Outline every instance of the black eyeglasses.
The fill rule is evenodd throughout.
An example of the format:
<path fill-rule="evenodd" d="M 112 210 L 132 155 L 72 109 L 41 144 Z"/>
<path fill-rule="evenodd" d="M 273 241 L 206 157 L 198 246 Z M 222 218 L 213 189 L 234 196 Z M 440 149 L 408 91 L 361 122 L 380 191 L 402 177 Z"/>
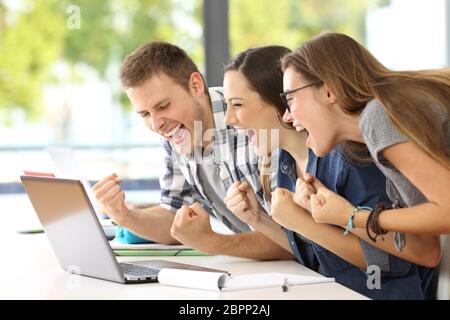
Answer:
<path fill-rule="evenodd" d="M 288 112 L 291 112 L 290 107 L 288 103 L 287 96 L 291 94 L 306 88 L 322 83 L 321 81 L 317 81 L 307 85 L 297 88 L 280 93 L 281 100 L 282 100 Z"/>

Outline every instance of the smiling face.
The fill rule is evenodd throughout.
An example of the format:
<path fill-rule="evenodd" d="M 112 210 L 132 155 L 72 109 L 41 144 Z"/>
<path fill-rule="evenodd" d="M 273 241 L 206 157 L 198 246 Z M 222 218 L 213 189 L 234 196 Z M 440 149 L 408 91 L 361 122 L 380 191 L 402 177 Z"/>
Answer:
<path fill-rule="evenodd" d="M 279 130 L 281 126 L 275 107 L 269 105 L 263 101 L 260 95 L 252 89 L 249 83 L 243 74 L 240 71 L 232 70 L 225 73 L 223 86 L 224 94 L 227 104 L 227 111 L 225 121 L 227 125 L 231 125 L 238 129 L 245 130 L 248 136 L 250 145 L 253 145 L 256 154 L 260 156 L 267 155 L 278 147 L 278 141 L 272 141 L 272 131 L 275 135 L 279 132 L 272 130 Z"/>
<path fill-rule="evenodd" d="M 335 103 L 335 97 L 329 91 L 326 85 L 319 86 L 312 86 L 295 92 L 287 96 L 288 103 L 292 112 L 284 115 L 283 119 L 287 122 L 291 122 L 298 132 L 305 127 L 309 134 L 306 142 L 306 146 L 311 149 L 318 156 L 323 156 L 334 148 L 338 144 L 337 137 L 337 122 L 331 104 Z M 283 77 L 283 90 L 287 91 L 304 86 L 309 84 L 300 73 L 296 72 L 293 67 L 288 67 L 285 71 Z"/>
<path fill-rule="evenodd" d="M 148 128 L 174 143 L 181 154 L 186 154 L 193 151 L 195 143 L 194 139 L 194 121 L 202 121 L 204 131 L 200 133 L 200 138 L 209 126 L 206 122 L 208 109 L 203 107 L 199 102 L 201 97 L 204 97 L 203 87 L 199 88 L 195 84 L 196 81 L 201 81 L 201 77 L 197 74 L 198 78 L 194 73 L 191 79 L 190 92 L 177 83 L 170 77 L 163 73 L 158 73 L 145 80 L 143 83 L 138 86 L 127 89 L 126 92 L 135 110 L 143 119 Z M 198 141 L 199 137 L 195 137 Z"/>

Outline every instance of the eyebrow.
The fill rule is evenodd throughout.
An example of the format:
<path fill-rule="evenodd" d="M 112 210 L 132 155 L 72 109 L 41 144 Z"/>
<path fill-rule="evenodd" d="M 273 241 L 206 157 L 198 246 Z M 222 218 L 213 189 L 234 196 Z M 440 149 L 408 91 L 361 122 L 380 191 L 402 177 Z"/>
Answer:
<path fill-rule="evenodd" d="M 155 109 L 157 108 L 161 105 L 167 102 L 168 102 L 169 98 L 164 98 L 164 99 L 160 101 L 151 107 L 149 108 L 151 109 Z M 136 113 L 141 114 L 148 112 L 148 111 L 149 110 L 146 109 L 142 110 L 136 111 Z"/>
<path fill-rule="evenodd" d="M 234 100 L 246 100 L 243 98 L 236 97 L 232 97 L 228 99 L 225 100 L 228 101 L 232 102 Z"/>
<path fill-rule="evenodd" d="M 135 112 L 138 114 L 141 115 L 148 112 L 147 110 L 140 110 Z"/>
<path fill-rule="evenodd" d="M 163 104 L 168 102 L 169 100 L 169 98 L 165 98 L 163 99 L 151 107 L 151 109 L 153 109 L 157 108 Z"/>

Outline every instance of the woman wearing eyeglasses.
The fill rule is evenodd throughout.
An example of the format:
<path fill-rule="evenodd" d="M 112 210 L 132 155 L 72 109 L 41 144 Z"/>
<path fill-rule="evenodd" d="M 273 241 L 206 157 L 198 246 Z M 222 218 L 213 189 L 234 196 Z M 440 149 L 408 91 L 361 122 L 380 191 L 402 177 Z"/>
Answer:
<path fill-rule="evenodd" d="M 346 35 L 334 33 L 326 33 L 303 43 L 300 47 L 283 59 L 284 77 L 284 88 L 287 90 L 312 83 L 317 84 L 304 91 L 287 95 L 294 126 L 305 127 L 310 133 L 307 144 L 317 156 L 324 156 L 340 143 L 349 144 L 351 154 L 356 147 L 368 150 L 372 160 L 387 178 L 386 190 L 391 200 L 395 204 L 394 208 L 380 202 L 368 209 L 354 213 L 355 204 L 351 199 L 324 188 L 309 193 L 313 218 L 319 222 L 344 226 L 352 219 L 352 226 L 366 233 L 366 237 L 377 243 L 386 238 L 395 243 L 397 250 L 410 250 L 411 236 L 422 238 L 422 242 L 429 245 L 433 254 L 429 259 L 429 266 L 437 265 L 440 258 L 440 244 L 438 234 L 450 234 L 450 123 L 449 119 L 450 105 L 450 69 L 415 71 L 393 71 L 386 68 L 361 45 Z"/>
<path fill-rule="evenodd" d="M 311 176 L 317 176 L 326 187 L 362 206 L 371 206 L 381 201 L 390 202 L 385 192 L 385 177 L 373 164 L 360 165 L 349 158 L 342 146 L 338 146 L 325 157 L 319 158 L 307 148 L 308 133 L 299 126 L 293 127 L 282 120 L 286 107 L 283 103 L 283 97 L 289 97 L 294 91 L 280 95 L 283 88 L 283 77 L 280 65 L 280 58 L 290 52 L 287 48 L 278 46 L 268 46 L 245 51 L 236 56 L 226 67 L 224 77 L 224 94 L 228 106 L 226 118 L 227 125 L 232 125 L 241 130 L 246 130 L 257 154 L 263 158 L 262 178 L 267 198 L 271 198 L 272 204 L 271 214 L 287 229 L 283 230 L 279 225 L 262 213 L 254 192 L 244 183 L 236 182 L 228 191 L 225 200 L 226 205 L 235 215 L 291 252 L 300 263 L 329 277 L 334 277 L 338 282 L 373 299 L 423 299 L 427 294 L 427 286 L 422 284 L 417 265 L 404 260 L 399 257 L 418 263 L 425 261 L 430 251 L 423 246 L 417 246 L 413 239 L 410 244 L 416 251 L 397 252 L 391 243 L 380 243 L 370 244 L 362 240 L 351 229 L 345 236 L 343 228 L 327 224 L 316 223 L 309 212 L 300 206 L 303 202 L 302 196 L 307 190 L 299 190 L 294 194 L 297 177 L 309 181 L 313 189 L 323 186 Z M 268 180 L 270 170 L 263 168 L 274 164 L 267 163 L 272 160 L 278 151 L 278 161 L 277 188 L 272 194 L 271 185 Z M 306 84 L 294 92 L 306 91 L 314 86 Z M 376 270 L 369 278 L 364 271 Z M 284 120 L 291 122 L 287 113 Z M 391 255 L 386 252 L 392 252 L 398 256 Z M 275 130 L 276 134 L 271 134 L 271 130 Z"/>

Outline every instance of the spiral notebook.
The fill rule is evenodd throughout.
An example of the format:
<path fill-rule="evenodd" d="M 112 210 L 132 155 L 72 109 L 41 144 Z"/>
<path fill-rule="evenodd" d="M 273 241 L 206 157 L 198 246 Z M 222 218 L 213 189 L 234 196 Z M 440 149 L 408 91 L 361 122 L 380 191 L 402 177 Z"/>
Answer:
<path fill-rule="evenodd" d="M 334 282 L 334 278 L 328 278 L 321 276 L 306 276 L 294 274 L 280 273 L 259 273 L 238 275 L 234 275 L 224 272 L 212 272 L 163 268 L 159 273 L 158 278 L 158 282 L 163 285 L 183 287 L 187 288 L 217 291 L 227 291 L 251 289 L 261 288 L 276 287 L 313 284 L 321 283 Z"/>

